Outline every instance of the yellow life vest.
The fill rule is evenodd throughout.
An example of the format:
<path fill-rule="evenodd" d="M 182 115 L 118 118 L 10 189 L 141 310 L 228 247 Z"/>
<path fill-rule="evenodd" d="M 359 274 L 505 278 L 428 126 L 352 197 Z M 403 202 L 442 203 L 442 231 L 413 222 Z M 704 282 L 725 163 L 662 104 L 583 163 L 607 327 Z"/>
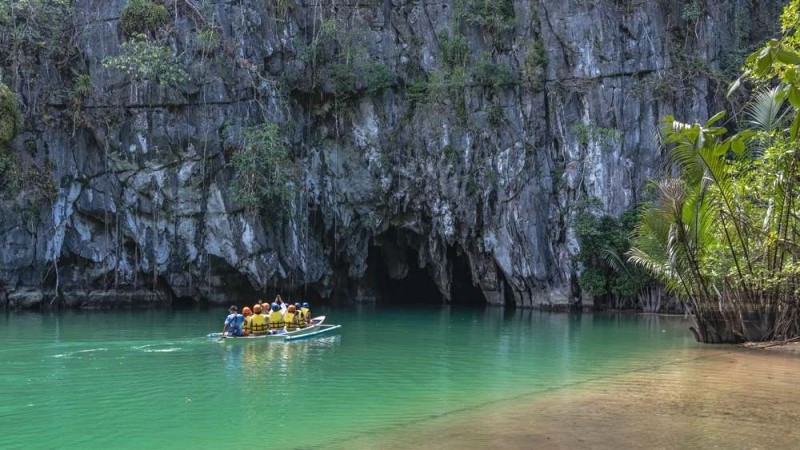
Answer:
<path fill-rule="evenodd" d="M 306 307 L 302 307 L 301 310 L 306 321 L 310 323 L 311 319 L 312 319 L 310 315 L 310 309 Z"/>
<path fill-rule="evenodd" d="M 276 330 L 284 328 L 284 319 L 282 314 L 280 310 L 270 312 L 269 318 L 269 322 L 268 322 L 270 330 Z"/>
<path fill-rule="evenodd" d="M 301 328 L 305 327 L 307 322 L 305 314 L 303 313 L 302 309 L 297 313 L 298 321 L 298 326 Z"/>
<path fill-rule="evenodd" d="M 286 331 L 293 331 L 297 329 L 298 321 L 295 313 L 289 312 L 287 310 L 287 312 L 284 317 Z"/>
<path fill-rule="evenodd" d="M 244 316 L 244 318 L 242 326 L 243 334 L 248 336 L 251 332 L 251 321 L 252 315 L 247 315 L 249 316 Z"/>
<path fill-rule="evenodd" d="M 267 317 L 260 313 L 252 316 L 248 324 L 249 332 L 254 335 L 262 335 L 266 334 L 267 330 Z"/>

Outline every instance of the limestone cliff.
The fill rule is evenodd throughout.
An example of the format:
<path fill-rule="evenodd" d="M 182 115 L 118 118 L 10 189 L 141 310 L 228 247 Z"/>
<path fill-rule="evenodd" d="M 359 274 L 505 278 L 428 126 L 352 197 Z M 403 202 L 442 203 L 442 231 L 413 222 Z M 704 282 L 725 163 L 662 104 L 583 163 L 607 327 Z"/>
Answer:
<path fill-rule="evenodd" d="M 60 302 L 73 306 L 191 301 L 222 303 L 252 299 L 256 293 L 292 292 L 347 301 L 382 300 L 390 283 L 415 274 L 428 276 L 445 300 L 477 292 L 490 304 L 512 303 L 524 307 L 566 306 L 581 300 L 572 258 L 579 249 L 570 225 L 580 211 L 617 215 L 641 199 L 646 181 L 658 171 L 661 157 L 654 139 L 661 116 L 672 113 L 686 120 L 704 119 L 723 107 L 723 93 L 748 47 L 773 33 L 782 2 L 731 1 L 535 0 L 173 0 L 163 2 L 169 17 L 140 29 L 169 53 L 161 57 L 183 76 L 178 83 L 109 63 L 135 36 L 120 19 L 127 0 L 74 0 L 50 30 L 58 30 L 62 51 L 14 41 L 14 31 L 41 25 L 18 11 L 2 19 L 2 81 L 16 93 L 25 122 L 11 149 L 20 190 L 6 188 L 0 218 L 0 305 L 23 307 Z M 244 127 L 259 123 L 276 123 L 298 171 L 293 197 L 281 207 L 257 212 L 245 208 L 231 190 L 237 175 L 230 163 Z"/>

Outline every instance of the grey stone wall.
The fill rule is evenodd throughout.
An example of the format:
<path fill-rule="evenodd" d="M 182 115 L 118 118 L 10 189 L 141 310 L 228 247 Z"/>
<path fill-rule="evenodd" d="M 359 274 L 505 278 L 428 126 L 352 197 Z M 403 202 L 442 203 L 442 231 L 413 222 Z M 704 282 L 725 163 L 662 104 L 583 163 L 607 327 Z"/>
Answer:
<path fill-rule="evenodd" d="M 617 215 L 642 199 L 644 184 L 658 172 L 662 159 L 654 139 L 660 118 L 671 113 L 685 120 L 703 120 L 723 107 L 724 82 L 742 49 L 774 32 L 781 2 L 694 2 L 607 0 L 514 0 L 512 17 L 498 27 L 475 18 L 456 20 L 462 1 L 339 0 L 167 2 L 172 19 L 163 37 L 192 79 L 175 89 L 147 80 L 135 81 L 101 63 L 122 50 L 119 17 L 126 0 L 75 0 L 72 18 L 77 52 L 66 69 L 46 60 L 36 62 L 37 76 L 12 73 L 12 64 L 4 63 L 3 80 L 15 89 L 27 115 L 25 131 L 15 141 L 14 157 L 52 175 L 57 191 L 50 199 L 26 199 L 25 194 L 3 199 L 0 217 L 0 306 L 23 307 L 59 302 L 83 307 L 123 304 L 162 304 L 185 299 L 214 303 L 245 301 L 283 289 L 347 301 L 381 300 L 381 286 L 369 277 L 369 265 L 382 265 L 391 278 L 404 278 L 411 265 L 425 268 L 445 299 L 450 300 L 454 258 L 466 258 L 472 278 L 490 304 L 512 302 L 521 307 L 564 307 L 580 300 L 573 257 L 579 249 L 570 224 L 581 211 Z M 278 123 L 302 172 L 299 192 L 285 213 L 248 214 L 231 195 L 230 151 L 242 126 L 262 121 Z M 334 28 L 333 55 L 351 50 L 360 63 L 383 64 L 393 75 L 387 90 L 371 95 L 369 81 L 356 72 L 344 97 L 327 67 L 308 58 L 310 46 L 326 24 Z M 449 90 L 429 81 L 447 72 L 446 40 L 460 34 L 469 49 L 464 86 Z M 92 93 L 75 106 L 53 86 L 68 90 L 78 74 L 90 74 Z M 216 29 L 222 37 L 211 51 L 200 44 L 199 32 Z M 408 94 L 422 79 L 433 86 L 422 100 Z"/>

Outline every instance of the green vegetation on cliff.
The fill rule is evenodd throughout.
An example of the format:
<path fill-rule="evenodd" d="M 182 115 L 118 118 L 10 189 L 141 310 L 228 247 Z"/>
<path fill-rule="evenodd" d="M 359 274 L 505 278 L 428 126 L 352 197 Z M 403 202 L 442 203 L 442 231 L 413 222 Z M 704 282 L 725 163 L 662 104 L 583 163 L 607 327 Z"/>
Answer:
<path fill-rule="evenodd" d="M 239 142 L 233 153 L 230 164 L 236 172 L 232 188 L 235 200 L 249 212 L 264 212 L 268 216 L 280 215 L 297 191 L 296 182 L 296 170 L 277 125 L 272 123 L 253 126 L 243 129 L 239 135 Z"/>
<path fill-rule="evenodd" d="M 132 36 L 136 34 L 143 34 L 154 33 L 168 23 L 169 19 L 169 13 L 164 5 L 155 3 L 149 0 L 130 0 L 123 10 L 120 16 L 120 27 L 123 33 L 127 36 Z"/>
<path fill-rule="evenodd" d="M 143 35 L 135 35 L 132 40 L 122 44 L 123 54 L 109 57 L 102 62 L 104 67 L 120 70 L 132 81 L 138 81 L 147 80 L 156 82 L 161 85 L 176 87 L 189 79 L 189 75 L 174 55 L 169 46 L 150 41 Z"/>
<path fill-rule="evenodd" d="M 0 153 L 4 153 L 8 152 L 9 146 L 18 133 L 21 126 L 21 117 L 14 93 L 4 84 L 0 81 Z"/>

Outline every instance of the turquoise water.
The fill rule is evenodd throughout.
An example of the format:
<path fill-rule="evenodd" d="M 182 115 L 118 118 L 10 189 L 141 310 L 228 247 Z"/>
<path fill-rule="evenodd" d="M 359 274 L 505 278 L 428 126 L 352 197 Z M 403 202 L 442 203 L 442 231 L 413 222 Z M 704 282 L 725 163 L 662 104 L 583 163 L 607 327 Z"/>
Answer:
<path fill-rule="evenodd" d="M 492 309 L 422 308 L 371 308 L 315 309 L 314 314 L 326 314 L 329 322 L 344 325 L 335 336 L 289 343 L 246 342 L 220 343 L 202 338 L 206 333 L 221 330 L 225 310 L 32 313 L 7 313 L 0 318 L 0 448 L 149 448 L 173 446 L 180 448 L 323 448 L 452 415 L 476 408 L 502 408 L 503 402 L 521 396 L 532 396 L 668 362 L 696 346 L 683 319 L 649 316 L 588 314 L 574 315 Z"/>

